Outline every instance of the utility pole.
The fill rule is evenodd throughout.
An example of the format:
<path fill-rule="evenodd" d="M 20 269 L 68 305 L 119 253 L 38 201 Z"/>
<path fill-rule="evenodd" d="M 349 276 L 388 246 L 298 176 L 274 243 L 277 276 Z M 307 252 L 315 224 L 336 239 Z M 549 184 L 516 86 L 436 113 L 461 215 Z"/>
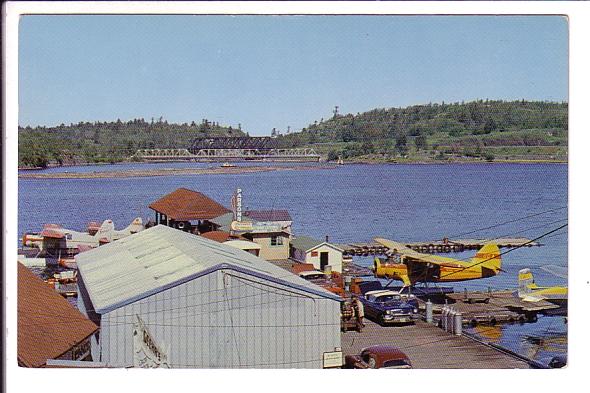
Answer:
<path fill-rule="evenodd" d="M 333 111 L 334 115 L 334 119 L 338 114 L 338 112 L 339 106 L 336 105 Z"/>

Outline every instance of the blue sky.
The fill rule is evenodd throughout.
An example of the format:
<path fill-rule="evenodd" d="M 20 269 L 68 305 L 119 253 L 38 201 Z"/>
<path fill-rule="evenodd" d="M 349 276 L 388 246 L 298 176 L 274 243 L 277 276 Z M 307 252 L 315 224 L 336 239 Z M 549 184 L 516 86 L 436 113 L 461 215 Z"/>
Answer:
<path fill-rule="evenodd" d="M 373 109 L 444 101 L 449 102 L 477 99 L 520 99 L 562 101 L 568 98 L 568 28 L 566 19 L 558 16 L 286 16 L 78 16 L 36 16 L 21 17 L 19 36 L 19 124 L 35 126 L 85 121 L 162 117 L 171 122 L 198 122 L 203 118 L 234 126 L 239 123 L 252 135 L 269 135 L 272 128 L 298 130 L 317 120 L 330 117 L 336 104 L 342 113 L 355 113 Z"/>

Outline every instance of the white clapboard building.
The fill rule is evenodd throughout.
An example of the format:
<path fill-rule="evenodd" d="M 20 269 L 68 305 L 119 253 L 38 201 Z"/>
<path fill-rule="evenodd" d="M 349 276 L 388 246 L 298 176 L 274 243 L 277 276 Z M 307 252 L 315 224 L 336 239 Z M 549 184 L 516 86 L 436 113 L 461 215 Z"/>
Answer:
<path fill-rule="evenodd" d="M 328 269 L 334 272 L 342 273 L 343 265 L 343 250 L 340 248 L 326 241 L 317 240 L 313 238 L 305 236 L 298 236 L 291 240 L 290 249 L 290 254 L 291 258 L 299 262 L 313 264 L 314 268 L 318 270 L 324 271 Z"/>
<path fill-rule="evenodd" d="M 341 360 L 340 321 L 340 298 L 329 292 L 245 251 L 162 225 L 158 225 L 142 232 L 78 255 L 78 308 L 101 328 L 92 338 L 92 359 L 110 367 L 228 368 L 317 368 L 338 366 Z"/>

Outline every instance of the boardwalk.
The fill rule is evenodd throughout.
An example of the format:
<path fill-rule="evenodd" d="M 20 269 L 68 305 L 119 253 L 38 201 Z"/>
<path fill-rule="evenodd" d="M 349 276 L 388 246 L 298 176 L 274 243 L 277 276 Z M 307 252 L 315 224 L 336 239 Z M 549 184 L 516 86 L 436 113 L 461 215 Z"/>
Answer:
<path fill-rule="evenodd" d="M 450 368 L 459 369 L 500 369 L 529 368 L 528 364 L 509 355 L 479 343 L 465 336 L 455 336 L 425 322 L 418 321 L 415 326 L 402 326 L 382 327 L 366 319 L 366 326 L 361 333 L 350 331 L 342 334 L 342 349 L 345 355 L 358 354 L 362 348 L 377 344 L 388 344 L 397 346 L 405 352 L 411 360 L 414 368 L 431 369 L 446 369 Z"/>

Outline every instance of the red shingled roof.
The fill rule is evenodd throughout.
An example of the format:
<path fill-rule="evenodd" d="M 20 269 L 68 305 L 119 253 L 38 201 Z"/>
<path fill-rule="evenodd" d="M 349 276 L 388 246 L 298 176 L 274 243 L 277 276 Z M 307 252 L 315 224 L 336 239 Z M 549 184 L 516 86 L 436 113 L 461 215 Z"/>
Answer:
<path fill-rule="evenodd" d="M 202 237 L 222 243 L 228 240 L 244 239 L 243 238 L 242 236 L 236 236 L 232 235 L 228 232 L 222 231 L 212 231 L 201 234 Z"/>
<path fill-rule="evenodd" d="M 18 262 L 18 338 L 17 349 L 19 363 L 29 367 L 39 367 L 44 366 L 47 360 L 57 358 L 87 338 L 99 328 L 77 310 L 64 298 L 56 292 L 22 264 Z"/>
<path fill-rule="evenodd" d="M 188 220 L 211 219 L 231 211 L 220 204 L 201 193 L 184 188 L 180 188 L 150 204 L 149 208 L 166 215 L 171 219 L 178 220 Z"/>
<path fill-rule="evenodd" d="M 253 210 L 244 212 L 244 215 L 256 221 L 292 221 L 292 218 L 287 210 Z"/>

